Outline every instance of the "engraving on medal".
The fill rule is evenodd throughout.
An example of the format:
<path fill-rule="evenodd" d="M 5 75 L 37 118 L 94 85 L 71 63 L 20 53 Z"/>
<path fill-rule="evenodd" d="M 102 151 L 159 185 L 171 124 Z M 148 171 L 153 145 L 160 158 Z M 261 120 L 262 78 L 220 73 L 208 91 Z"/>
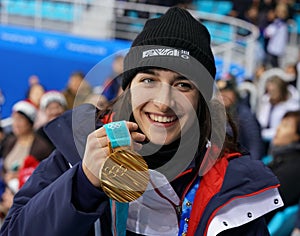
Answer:
<path fill-rule="evenodd" d="M 104 174 L 108 177 L 114 178 L 117 177 L 122 177 L 125 173 L 127 171 L 127 167 L 126 169 L 123 165 L 118 166 L 116 165 L 111 167 L 107 167 L 103 170 L 103 174 Z"/>
<path fill-rule="evenodd" d="M 128 202 L 133 201 L 140 197 L 145 191 L 149 182 L 150 176 L 147 165 L 144 159 L 137 153 L 129 149 L 119 149 L 110 154 L 110 155 L 105 162 L 99 174 L 99 178 L 101 181 L 101 186 L 104 192 L 111 198 L 119 202 Z"/>

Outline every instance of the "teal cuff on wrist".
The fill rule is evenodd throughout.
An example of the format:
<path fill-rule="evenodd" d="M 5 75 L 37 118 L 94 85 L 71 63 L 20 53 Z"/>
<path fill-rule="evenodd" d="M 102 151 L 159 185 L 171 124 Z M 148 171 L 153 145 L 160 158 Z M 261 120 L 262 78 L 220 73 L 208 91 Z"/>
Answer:
<path fill-rule="evenodd" d="M 128 129 L 125 121 L 115 121 L 117 122 L 112 122 L 104 125 L 103 127 L 105 128 L 106 132 L 111 144 L 111 146 L 113 149 L 118 147 L 125 146 L 130 146 L 131 144 L 131 138 L 130 133 Z"/>

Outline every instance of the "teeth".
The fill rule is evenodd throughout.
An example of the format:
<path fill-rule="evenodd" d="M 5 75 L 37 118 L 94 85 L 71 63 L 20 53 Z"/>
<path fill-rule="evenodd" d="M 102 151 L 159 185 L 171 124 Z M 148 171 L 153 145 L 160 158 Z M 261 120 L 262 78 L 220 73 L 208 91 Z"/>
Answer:
<path fill-rule="evenodd" d="M 166 123 L 174 121 L 176 118 L 177 117 L 171 116 L 173 117 L 161 116 L 151 114 L 149 115 L 152 120 L 158 122 L 162 123 Z"/>

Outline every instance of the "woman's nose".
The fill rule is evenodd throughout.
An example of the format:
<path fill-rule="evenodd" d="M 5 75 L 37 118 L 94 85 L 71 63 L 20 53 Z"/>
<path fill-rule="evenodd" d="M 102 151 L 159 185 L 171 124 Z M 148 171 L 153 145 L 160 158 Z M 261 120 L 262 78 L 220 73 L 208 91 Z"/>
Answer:
<path fill-rule="evenodd" d="M 171 108 L 174 104 L 174 100 L 172 96 L 172 86 L 171 86 L 168 84 L 162 84 L 158 90 L 157 90 L 155 95 L 154 104 L 158 107 L 160 111 L 166 111 Z"/>

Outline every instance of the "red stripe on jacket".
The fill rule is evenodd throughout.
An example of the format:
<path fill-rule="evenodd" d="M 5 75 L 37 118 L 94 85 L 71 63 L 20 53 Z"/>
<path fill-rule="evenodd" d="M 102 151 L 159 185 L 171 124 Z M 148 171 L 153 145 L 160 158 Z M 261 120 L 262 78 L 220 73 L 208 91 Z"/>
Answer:
<path fill-rule="evenodd" d="M 188 231 L 187 232 L 187 236 L 194 236 L 201 218 L 207 205 L 213 196 L 220 191 L 221 187 L 222 187 L 224 178 L 228 164 L 228 160 L 234 157 L 238 157 L 243 156 L 239 153 L 232 153 L 230 154 L 226 154 L 223 158 L 219 159 L 211 169 L 205 174 L 200 182 L 200 185 L 195 195 L 195 199 L 199 199 L 193 203 L 192 209 L 189 221 Z"/>

